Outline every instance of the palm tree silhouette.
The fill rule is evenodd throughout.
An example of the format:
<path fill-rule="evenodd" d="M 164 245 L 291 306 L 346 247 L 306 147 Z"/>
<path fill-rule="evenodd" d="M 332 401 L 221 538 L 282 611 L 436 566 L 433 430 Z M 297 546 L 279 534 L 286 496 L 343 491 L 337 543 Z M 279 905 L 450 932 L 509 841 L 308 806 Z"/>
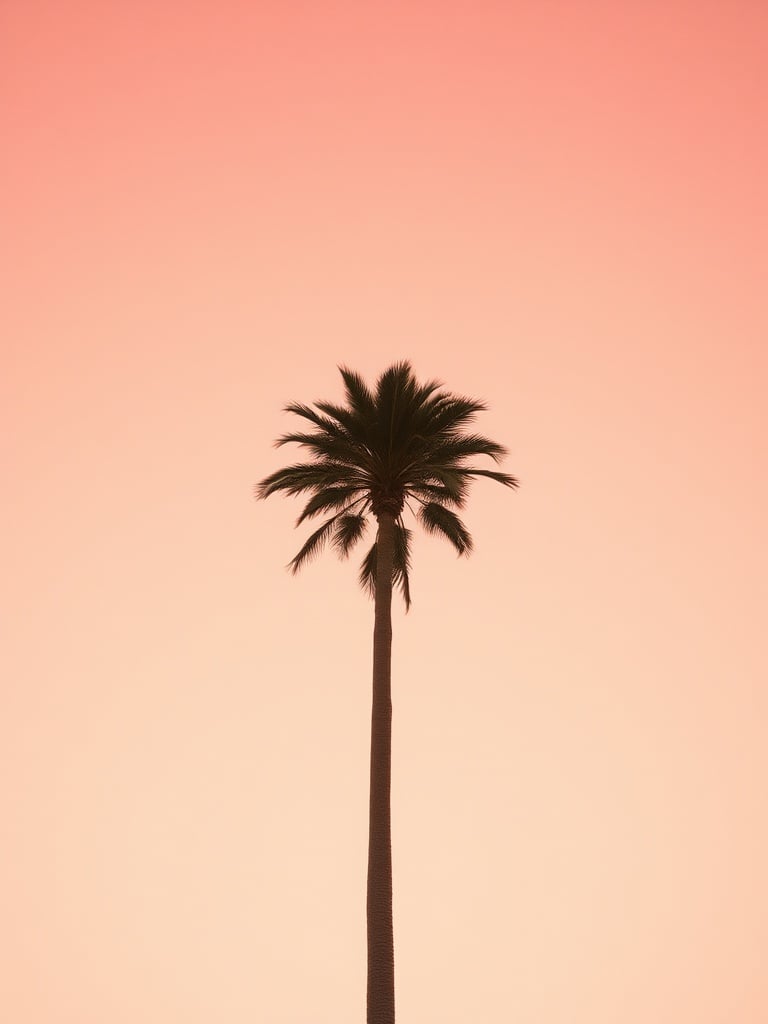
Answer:
<path fill-rule="evenodd" d="M 287 433 L 274 442 L 278 447 L 292 442 L 308 450 L 313 461 L 288 466 L 273 473 L 258 484 L 256 494 L 261 499 L 277 492 L 310 495 L 295 525 L 329 512 L 328 518 L 312 533 L 288 565 L 294 574 L 329 543 L 344 558 L 365 533 L 370 516 L 377 521 L 376 539 L 363 559 L 358 581 L 374 599 L 373 674 L 367 898 L 367 1024 L 395 1024 L 390 807 L 391 751 L 391 603 L 393 583 L 400 587 L 407 610 L 410 606 L 411 532 L 403 518 L 406 507 L 428 533 L 444 535 L 460 555 L 469 554 L 474 542 L 454 510 L 463 508 L 472 478 L 484 476 L 515 489 L 517 478 L 501 472 L 466 466 L 466 460 L 484 454 L 498 463 L 507 450 L 484 436 L 463 430 L 485 406 L 482 402 L 446 392 L 437 380 L 419 385 L 408 362 L 402 361 L 383 372 L 372 391 L 358 373 L 341 366 L 347 405 L 316 401 L 313 407 L 293 402 L 284 408 L 312 424 L 310 431 Z"/>

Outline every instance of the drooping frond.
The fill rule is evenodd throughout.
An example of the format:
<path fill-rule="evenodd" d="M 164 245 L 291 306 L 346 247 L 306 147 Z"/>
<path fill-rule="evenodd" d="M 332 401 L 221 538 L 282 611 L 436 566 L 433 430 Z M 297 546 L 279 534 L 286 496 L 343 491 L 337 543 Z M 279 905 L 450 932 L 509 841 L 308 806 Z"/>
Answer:
<path fill-rule="evenodd" d="M 412 532 L 404 526 L 401 518 L 395 523 L 393 561 L 393 574 L 392 581 L 394 585 L 398 586 L 403 597 L 407 612 L 411 605 L 410 579 L 411 557 L 410 549 Z M 375 596 L 375 589 L 378 545 L 375 541 L 366 554 L 360 566 L 359 583 L 371 598 Z"/>
<path fill-rule="evenodd" d="M 353 485 L 338 487 L 330 487 L 317 491 L 307 503 L 296 522 L 297 526 L 307 519 L 312 518 L 322 512 L 331 509 L 337 509 L 347 505 L 355 496 L 359 490 L 359 486 Z"/>
<path fill-rule="evenodd" d="M 315 557 L 321 552 L 328 540 L 331 532 L 338 517 L 334 516 L 327 520 L 314 532 L 310 536 L 297 554 L 289 563 L 290 571 L 295 575 L 305 563 Z"/>
<path fill-rule="evenodd" d="M 346 558 L 352 549 L 362 536 L 367 526 L 367 518 L 365 513 L 351 513 L 347 512 L 339 517 L 332 541 L 333 546 L 340 556 Z"/>
<path fill-rule="evenodd" d="M 435 503 L 429 503 L 420 507 L 417 513 L 419 520 L 427 532 L 441 534 L 453 544 L 459 555 L 471 552 L 473 544 L 471 536 L 462 522 L 454 512 L 442 505 Z"/>
<path fill-rule="evenodd" d="M 401 516 L 395 524 L 393 570 L 393 583 L 399 587 L 405 604 L 406 612 L 410 609 L 411 604 L 410 583 L 411 553 L 411 542 L 412 532 L 404 526 Z"/>
<path fill-rule="evenodd" d="M 376 570 L 377 562 L 377 545 L 375 540 L 371 547 L 366 554 L 361 564 L 358 580 L 360 585 L 368 594 L 372 599 L 375 595 Z"/>

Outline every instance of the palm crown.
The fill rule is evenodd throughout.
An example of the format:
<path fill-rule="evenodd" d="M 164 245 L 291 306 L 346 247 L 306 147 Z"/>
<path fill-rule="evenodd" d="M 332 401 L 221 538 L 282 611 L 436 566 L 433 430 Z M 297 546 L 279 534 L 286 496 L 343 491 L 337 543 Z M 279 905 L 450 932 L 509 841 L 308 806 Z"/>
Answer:
<path fill-rule="evenodd" d="M 264 498 L 278 491 L 311 495 L 295 524 L 327 514 L 323 524 L 312 533 L 289 564 L 294 574 L 329 542 L 341 557 L 347 557 L 365 532 L 369 517 L 388 511 L 395 519 L 393 582 L 399 586 L 407 609 L 411 602 L 409 577 L 412 533 L 402 517 L 406 507 L 427 532 L 444 536 L 461 556 L 472 551 L 472 538 L 455 510 L 464 507 L 470 483 L 477 476 L 487 477 L 513 488 L 519 483 L 514 476 L 465 464 L 468 460 L 483 454 L 497 463 L 507 454 L 503 446 L 479 434 L 463 430 L 485 406 L 482 402 L 446 392 L 439 381 L 417 382 L 409 362 L 398 362 L 382 373 L 372 391 L 357 373 L 340 366 L 346 397 L 346 406 L 318 400 L 313 407 L 293 402 L 284 408 L 312 424 L 310 431 L 283 434 L 274 445 L 297 444 L 311 452 L 314 461 L 291 465 L 270 474 L 257 487 L 257 497 Z M 375 541 L 362 561 L 359 582 L 373 596 L 378 550 Z"/>

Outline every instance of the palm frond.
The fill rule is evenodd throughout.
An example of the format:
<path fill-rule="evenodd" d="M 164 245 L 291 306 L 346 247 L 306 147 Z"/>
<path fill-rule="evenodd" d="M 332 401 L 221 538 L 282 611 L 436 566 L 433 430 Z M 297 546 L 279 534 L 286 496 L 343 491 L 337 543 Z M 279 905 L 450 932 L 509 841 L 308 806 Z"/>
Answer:
<path fill-rule="evenodd" d="M 359 448 L 353 442 L 343 435 L 335 437 L 330 436 L 321 432 L 311 433 L 296 432 L 282 435 L 273 443 L 276 448 L 288 443 L 295 443 L 310 450 L 313 454 L 334 462 L 338 462 L 349 465 L 358 465 L 360 461 Z"/>
<path fill-rule="evenodd" d="M 455 467 L 433 466 L 424 471 L 423 475 L 425 483 L 436 483 L 441 486 L 452 496 L 453 502 L 458 507 L 462 506 L 467 493 L 467 485 L 464 479 Z"/>
<path fill-rule="evenodd" d="M 333 546 L 342 558 L 346 558 L 352 549 L 365 532 L 367 525 L 367 517 L 364 512 L 356 513 L 345 512 L 338 520 L 332 542 Z"/>
<path fill-rule="evenodd" d="M 349 484 L 360 481 L 360 477 L 352 467 L 324 462 L 291 465 L 276 471 L 265 478 L 257 485 L 255 493 L 258 499 L 263 499 L 278 491 L 283 491 L 290 495 L 295 495 L 305 491 L 336 484 Z"/>
<path fill-rule="evenodd" d="M 352 485 L 341 487 L 330 487 L 317 491 L 307 503 L 294 525 L 298 526 L 304 521 L 330 509 L 338 509 L 347 505 L 359 490 L 359 486 Z"/>
<path fill-rule="evenodd" d="M 375 589 L 377 558 L 377 545 L 375 541 L 362 561 L 359 574 L 359 584 L 372 599 L 375 595 Z"/>
<path fill-rule="evenodd" d="M 458 491 L 440 484 L 428 483 L 417 483 L 410 485 L 408 489 L 409 493 L 420 499 L 436 501 L 441 504 L 448 504 L 460 508 L 464 507 L 466 500 L 467 488 L 461 480 L 461 487 Z"/>
<path fill-rule="evenodd" d="M 406 359 L 393 364 L 379 375 L 376 386 L 376 402 L 378 406 L 385 405 L 392 395 L 398 392 L 405 394 L 410 390 L 415 392 L 415 381 L 410 363 Z"/>
<path fill-rule="evenodd" d="M 416 387 L 415 399 L 417 406 L 424 406 L 435 392 L 445 386 L 439 380 L 432 380 Z"/>
<path fill-rule="evenodd" d="M 324 547 L 338 517 L 337 515 L 330 518 L 311 534 L 298 553 L 289 563 L 290 571 L 295 575 L 307 561 L 318 555 Z"/>
<path fill-rule="evenodd" d="M 292 402 L 285 405 L 283 411 L 292 413 L 308 420 L 314 424 L 324 432 L 330 436 L 338 436 L 341 432 L 340 425 L 328 417 L 320 415 L 317 411 L 310 406 L 305 404 Z"/>
<path fill-rule="evenodd" d="M 441 534 L 453 544 L 459 555 L 468 554 L 474 545 L 471 536 L 456 514 L 444 506 L 437 503 L 429 503 L 418 508 L 417 515 L 420 522 L 428 533 Z"/>
<path fill-rule="evenodd" d="M 443 464 L 480 455 L 487 455 L 496 462 L 501 461 L 508 453 L 505 447 L 479 434 L 453 434 L 447 437 L 440 436 L 434 443 L 434 447 L 427 457 L 428 461 L 432 460 Z"/>
<path fill-rule="evenodd" d="M 360 419 L 353 411 L 345 408 L 334 403 L 323 401 L 318 401 L 314 403 L 320 411 L 337 421 L 348 435 L 352 436 L 354 432 L 359 425 Z"/>
<path fill-rule="evenodd" d="M 377 417 L 375 427 L 381 455 L 387 459 L 387 465 L 391 465 L 393 454 L 403 446 L 412 432 L 413 420 L 413 401 L 416 390 L 416 382 L 409 362 L 402 361 L 392 365 L 380 375 L 376 387 L 376 399 Z"/>
<path fill-rule="evenodd" d="M 432 406 L 430 418 L 430 431 L 434 434 L 444 431 L 454 432 L 462 425 L 472 421 L 477 412 L 485 411 L 487 407 L 483 402 L 466 397 L 447 394 L 438 397 Z"/>
<path fill-rule="evenodd" d="M 410 581 L 411 555 L 411 542 L 412 532 L 405 527 L 401 516 L 395 524 L 393 569 L 393 583 L 399 587 L 405 604 L 406 612 L 410 609 L 411 604 Z"/>
<path fill-rule="evenodd" d="M 514 476 L 500 472 L 473 468 L 466 468 L 462 467 L 458 472 L 464 476 L 483 476 L 497 481 L 508 487 L 515 488 L 519 487 L 519 480 Z"/>
<path fill-rule="evenodd" d="M 351 370 L 345 366 L 338 366 L 339 370 L 344 382 L 346 396 L 350 407 L 363 422 L 369 421 L 375 417 L 376 409 L 375 400 L 373 395 L 361 376 L 356 372 Z"/>

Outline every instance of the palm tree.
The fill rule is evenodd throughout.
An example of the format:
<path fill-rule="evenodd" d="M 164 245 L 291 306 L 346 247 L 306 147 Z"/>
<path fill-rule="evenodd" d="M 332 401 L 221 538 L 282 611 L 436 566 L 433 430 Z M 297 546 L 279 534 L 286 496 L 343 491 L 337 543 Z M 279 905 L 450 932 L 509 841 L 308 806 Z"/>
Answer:
<path fill-rule="evenodd" d="M 472 479 L 482 475 L 514 489 L 518 480 L 506 473 L 466 466 L 466 460 L 485 454 L 497 463 L 507 453 L 500 444 L 463 429 L 485 405 L 477 400 L 445 393 L 440 382 L 418 383 L 408 362 L 398 362 L 382 373 L 372 391 L 358 373 L 341 366 L 347 405 L 318 401 L 313 407 L 293 402 L 284 408 L 311 424 L 309 431 L 283 434 L 274 445 L 294 443 L 309 451 L 312 461 L 288 466 L 269 475 L 256 487 L 258 499 L 280 491 L 290 495 L 310 495 L 295 525 L 325 513 L 329 516 L 309 537 L 288 565 L 294 574 L 329 542 L 341 557 L 346 557 L 365 532 L 370 516 L 377 521 L 376 539 L 363 559 L 358 581 L 374 600 L 373 673 L 367 897 L 367 1024 L 395 1024 L 390 809 L 391 748 L 391 603 L 393 583 L 400 587 L 407 611 L 410 606 L 411 531 L 404 523 L 406 507 L 428 533 L 443 535 L 462 556 L 472 551 L 472 538 L 454 510 L 463 508 Z"/>

